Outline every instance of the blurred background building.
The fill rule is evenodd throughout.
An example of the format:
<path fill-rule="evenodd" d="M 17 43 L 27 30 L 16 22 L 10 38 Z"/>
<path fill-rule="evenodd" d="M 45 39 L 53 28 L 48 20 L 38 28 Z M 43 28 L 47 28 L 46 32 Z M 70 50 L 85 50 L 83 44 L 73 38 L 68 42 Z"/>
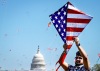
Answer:
<path fill-rule="evenodd" d="M 30 70 L 33 70 L 38 71 L 36 70 L 41 71 L 46 71 L 45 61 L 43 55 L 40 53 L 39 46 L 37 52 L 35 55 L 32 60 L 31 66 Z"/>
<path fill-rule="evenodd" d="M 38 47 L 37 52 L 34 56 L 32 60 L 32 61 L 31 65 L 30 70 L 2 70 L 0 67 L 0 71 L 46 71 L 46 64 L 43 56 L 40 51 L 39 46 Z"/>

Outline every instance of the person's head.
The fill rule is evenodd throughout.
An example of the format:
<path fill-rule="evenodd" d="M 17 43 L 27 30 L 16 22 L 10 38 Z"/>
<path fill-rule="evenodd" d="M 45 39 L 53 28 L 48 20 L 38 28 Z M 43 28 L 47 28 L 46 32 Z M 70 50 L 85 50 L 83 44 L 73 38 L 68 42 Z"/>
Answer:
<path fill-rule="evenodd" d="M 83 63 L 83 58 L 78 50 L 76 53 L 75 61 L 75 65 L 78 66 L 82 65 Z"/>

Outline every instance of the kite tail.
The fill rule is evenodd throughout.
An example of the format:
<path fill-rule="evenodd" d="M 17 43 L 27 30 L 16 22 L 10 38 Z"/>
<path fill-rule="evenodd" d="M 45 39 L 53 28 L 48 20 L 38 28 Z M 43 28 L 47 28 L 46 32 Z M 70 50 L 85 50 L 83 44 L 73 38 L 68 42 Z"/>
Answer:
<path fill-rule="evenodd" d="M 59 60 L 59 64 L 62 65 L 65 59 L 67 54 L 65 53 L 67 52 L 63 52 Z"/>
<path fill-rule="evenodd" d="M 58 71 L 58 70 L 63 63 L 65 59 L 67 54 L 65 53 L 67 52 L 63 52 L 60 58 L 57 62 L 56 65 L 59 63 L 60 64 L 57 68 L 56 71 Z"/>
<path fill-rule="evenodd" d="M 59 67 L 60 69 L 60 64 L 56 70 L 57 71 L 58 71 Z"/>

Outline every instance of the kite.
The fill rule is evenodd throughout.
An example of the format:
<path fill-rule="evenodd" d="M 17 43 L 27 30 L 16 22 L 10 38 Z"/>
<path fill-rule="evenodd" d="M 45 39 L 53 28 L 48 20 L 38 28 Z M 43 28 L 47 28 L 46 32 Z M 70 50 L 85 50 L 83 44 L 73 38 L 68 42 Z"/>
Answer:
<path fill-rule="evenodd" d="M 8 50 L 11 51 L 11 50 L 12 49 Z"/>
<path fill-rule="evenodd" d="M 49 22 L 48 25 L 49 28 L 51 26 L 51 22 Z"/>
<path fill-rule="evenodd" d="M 50 51 L 57 51 L 57 48 L 46 48 Z"/>
<path fill-rule="evenodd" d="M 9 34 L 4 34 L 5 37 L 9 36 L 7 35 Z"/>
<path fill-rule="evenodd" d="M 97 64 L 100 58 L 100 54 L 99 52 L 98 57 L 99 57 L 97 61 Z"/>
<path fill-rule="evenodd" d="M 100 52 L 98 55 L 99 59 L 100 57 Z"/>
<path fill-rule="evenodd" d="M 66 4 L 57 11 L 49 16 L 54 26 L 61 38 L 63 42 L 67 45 L 66 52 L 67 54 L 69 50 L 72 46 L 74 41 L 74 37 L 78 37 L 80 34 L 88 24 L 91 20 L 93 17 L 90 16 L 86 14 L 77 8 L 69 2 L 66 3 Z"/>

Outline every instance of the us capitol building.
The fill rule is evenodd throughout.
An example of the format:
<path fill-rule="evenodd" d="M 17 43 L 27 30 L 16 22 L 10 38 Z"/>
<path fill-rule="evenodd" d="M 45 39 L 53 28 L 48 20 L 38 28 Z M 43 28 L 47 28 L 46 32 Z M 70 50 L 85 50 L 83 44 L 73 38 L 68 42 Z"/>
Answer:
<path fill-rule="evenodd" d="M 37 52 L 34 56 L 32 60 L 32 61 L 31 65 L 30 70 L 15 70 L 18 71 L 46 71 L 46 64 L 43 56 L 40 52 L 40 50 L 38 46 Z M 0 70 L 1 71 L 16 71 L 14 70 Z"/>
<path fill-rule="evenodd" d="M 33 58 L 31 65 L 31 69 L 29 70 L 38 71 L 46 71 L 46 68 L 44 58 L 42 54 L 40 53 L 39 46 L 37 52 Z"/>

